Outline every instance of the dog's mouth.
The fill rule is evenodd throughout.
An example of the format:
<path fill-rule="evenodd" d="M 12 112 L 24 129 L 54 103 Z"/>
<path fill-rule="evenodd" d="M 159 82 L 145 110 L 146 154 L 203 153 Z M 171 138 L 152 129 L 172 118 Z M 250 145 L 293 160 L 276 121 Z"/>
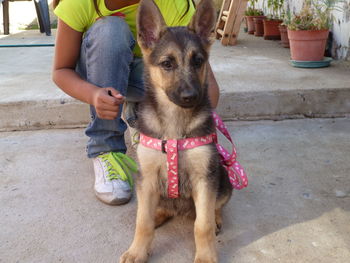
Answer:
<path fill-rule="evenodd" d="M 197 103 L 185 103 L 181 102 L 179 103 L 172 101 L 173 102 L 177 105 L 183 108 L 184 108 L 188 109 L 193 108 L 199 104 Z"/>

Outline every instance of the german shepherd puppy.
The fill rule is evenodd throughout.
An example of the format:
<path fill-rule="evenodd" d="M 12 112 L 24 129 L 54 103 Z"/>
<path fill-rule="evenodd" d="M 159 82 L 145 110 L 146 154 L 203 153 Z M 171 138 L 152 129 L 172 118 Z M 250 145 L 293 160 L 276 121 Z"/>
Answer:
<path fill-rule="evenodd" d="M 147 136 L 163 140 L 176 139 L 204 136 L 215 132 L 215 126 L 211 113 L 211 108 L 208 96 L 207 74 L 209 51 L 212 41 L 212 32 L 216 22 L 215 10 L 212 4 L 212 0 L 202 0 L 189 26 L 168 28 L 158 8 L 152 0 L 141 0 L 137 21 L 138 31 L 138 42 L 142 50 L 144 61 L 144 80 L 146 91 L 145 98 L 139 108 L 138 117 L 138 130 Z M 161 151 L 155 150 L 139 144 L 137 150 L 137 154 L 140 166 L 141 175 L 137 183 L 137 193 L 138 205 L 135 236 L 130 248 L 120 258 L 121 263 L 136 263 L 146 262 L 153 237 L 155 228 L 173 216 L 195 214 L 194 230 L 196 247 L 195 263 L 212 263 L 217 262 L 215 232 L 222 227 L 221 209 L 231 197 L 232 189 L 226 170 L 220 163 L 220 158 L 214 143 L 186 150 L 179 151 L 178 168 L 180 198 L 168 199 L 167 186 L 167 155 Z"/>

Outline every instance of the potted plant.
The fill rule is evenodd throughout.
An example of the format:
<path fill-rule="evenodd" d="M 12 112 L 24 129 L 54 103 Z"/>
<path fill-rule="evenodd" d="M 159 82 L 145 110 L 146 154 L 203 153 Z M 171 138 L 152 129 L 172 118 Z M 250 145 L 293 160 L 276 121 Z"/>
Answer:
<path fill-rule="evenodd" d="M 255 8 L 255 5 L 258 0 L 250 0 L 249 3 L 250 5 L 245 12 L 245 14 L 248 26 L 248 34 L 254 34 L 255 30 L 254 18 L 263 16 L 263 11 Z"/>
<path fill-rule="evenodd" d="M 279 29 L 281 37 L 281 45 L 286 48 L 288 48 L 290 47 L 288 35 L 287 26 L 290 24 L 291 20 L 291 13 L 289 9 L 289 5 L 288 4 L 286 12 L 283 15 L 283 23 L 279 25 Z"/>
<path fill-rule="evenodd" d="M 262 10 L 258 10 L 260 11 L 260 14 L 254 17 L 253 18 L 255 30 L 254 35 L 260 37 L 262 37 L 264 34 L 264 30 L 263 21 L 266 17 L 264 15 Z"/>
<path fill-rule="evenodd" d="M 263 23 L 264 23 L 264 39 L 269 40 L 277 40 L 281 39 L 280 32 L 278 26 L 283 22 L 280 18 L 281 10 L 282 9 L 284 0 L 268 0 L 267 3 L 269 10 L 271 10 L 271 14 L 267 16 Z"/>
<path fill-rule="evenodd" d="M 331 13 L 332 10 L 337 9 L 338 0 L 318 0 L 317 2 L 312 0 L 305 0 L 303 7 L 299 14 L 293 16 L 289 25 L 288 26 L 288 36 L 290 41 L 291 55 L 291 59 L 297 61 L 322 61 L 324 58 L 324 54 L 330 27 L 333 20 L 333 17 Z"/>

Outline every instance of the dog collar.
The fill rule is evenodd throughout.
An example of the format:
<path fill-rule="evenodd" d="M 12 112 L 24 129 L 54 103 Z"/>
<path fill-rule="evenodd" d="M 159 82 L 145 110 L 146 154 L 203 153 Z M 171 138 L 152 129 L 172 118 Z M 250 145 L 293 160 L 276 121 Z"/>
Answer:
<path fill-rule="evenodd" d="M 241 166 L 236 159 L 237 157 L 237 153 L 230 135 L 228 132 L 227 128 L 219 116 L 214 111 L 212 115 L 215 122 L 216 127 L 232 144 L 232 151 L 231 155 L 222 145 L 218 143 L 216 132 L 206 136 L 181 139 L 163 140 L 153 138 L 141 133 L 140 136 L 140 143 L 146 147 L 161 151 L 167 154 L 167 163 L 168 185 L 168 198 L 175 198 L 179 197 L 178 168 L 178 151 L 190 149 L 212 143 L 215 143 L 217 149 L 220 155 L 222 164 L 226 169 L 232 186 L 236 189 L 241 189 L 247 186 L 248 182 L 246 174 Z"/>

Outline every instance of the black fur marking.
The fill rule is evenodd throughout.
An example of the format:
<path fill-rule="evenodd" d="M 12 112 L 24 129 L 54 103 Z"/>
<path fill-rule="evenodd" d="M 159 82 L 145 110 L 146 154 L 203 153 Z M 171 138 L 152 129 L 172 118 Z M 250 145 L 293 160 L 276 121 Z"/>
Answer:
<path fill-rule="evenodd" d="M 152 65 L 156 65 L 158 61 L 158 56 L 163 55 L 166 49 L 165 47 L 169 45 L 169 43 L 173 43 L 173 44 L 177 45 L 178 49 L 184 51 L 186 50 L 187 46 L 193 45 L 196 46 L 197 52 L 203 56 L 203 60 L 208 60 L 208 54 L 204 48 L 201 38 L 193 32 L 188 31 L 186 27 L 172 27 L 167 29 L 155 47 L 150 56 L 150 61 Z"/>

